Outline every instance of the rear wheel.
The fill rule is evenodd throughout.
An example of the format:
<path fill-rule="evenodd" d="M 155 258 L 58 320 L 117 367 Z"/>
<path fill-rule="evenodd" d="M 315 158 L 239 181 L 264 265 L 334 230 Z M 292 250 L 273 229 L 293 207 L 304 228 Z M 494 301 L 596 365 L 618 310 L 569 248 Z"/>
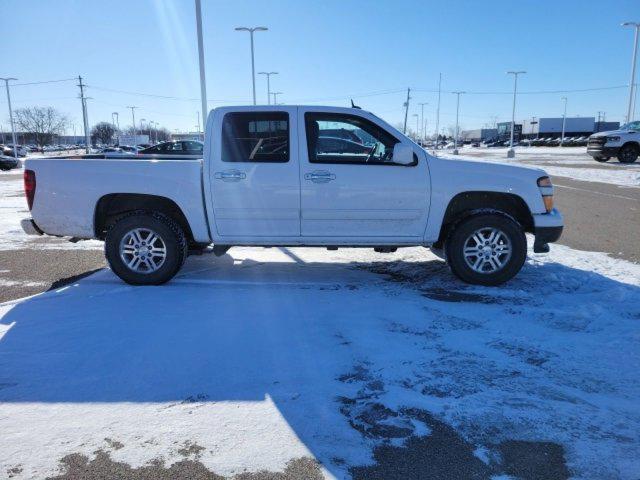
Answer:
<path fill-rule="evenodd" d="M 505 215 L 497 214 L 480 214 L 468 218 L 460 222 L 449 236 L 446 245 L 447 260 L 452 271 L 456 276 L 467 283 L 490 286 L 502 284 L 515 276 L 520 270 L 526 258 L 526 237 L 520 224 Z"/>
<path fill-rule="evenodd" d="M 105 254 L 112 271 L 127 283 L 135 285 L 158 285 L 166 282 L 174 276 L 182 266 L 187 256 L 187 242 L 182 228 L 171 218 L 158 212 L 135 211 L 121 217 L 108 229 L 105 241 Z"/>
<path fill-rule="evenodd" d="M 622 163 L 631 163 L 635 162 L 638 157 L 640 153 L 640 150 L 637 145 L 633 144 L 627 144 L 622 147 L 618 153 L 617 159 Z"/>

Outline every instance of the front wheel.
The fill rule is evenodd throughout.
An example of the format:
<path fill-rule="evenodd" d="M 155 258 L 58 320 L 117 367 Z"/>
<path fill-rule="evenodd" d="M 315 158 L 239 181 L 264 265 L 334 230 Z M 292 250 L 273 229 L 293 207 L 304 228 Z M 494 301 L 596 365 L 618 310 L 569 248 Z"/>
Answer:
<path fill-rule="evenodd" d="M 499 285 L 513 278 L 520 270 L 526 258 L 526 250 L 527 246 L 525 234 L 521 226 L 509 217 L 497 213 L 474 215 L 460 222 L 449 236 L 447 240 L 446 249 L 447 260 L 453 273 L 462 280 L 468 283 L 489 286 Z"/>
<path fill-rule="evenodd" d="M 628 144 L 623 146 L 620 150 L 618 154 L 618 158 L 619 162 L 627 164 L 635 162 L 638 157 L 640 153 L 640 149 L 636 145 L 632 144 Z"/>
<path fill-rule="evenodd" d="M 133 285 L 158 285 L 169 281 L 181 268 L 187 256 L 187 241 L 183 230 L 172 218 L 157 212 L 135 211 L 121 217 L 108 229 L 105 241 L 105 255 L 113 272 L 126 282 Z"/>

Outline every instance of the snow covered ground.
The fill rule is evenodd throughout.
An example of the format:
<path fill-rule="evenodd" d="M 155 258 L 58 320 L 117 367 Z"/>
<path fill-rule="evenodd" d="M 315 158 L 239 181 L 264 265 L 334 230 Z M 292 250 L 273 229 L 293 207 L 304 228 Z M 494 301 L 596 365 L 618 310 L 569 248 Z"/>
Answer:
<path fill-rule="evenodd" d="M 525 478 L 545 478 L 636 479 L 640 468 L 640 347 L 640 266 L 596 253 L 587 253 L 553 245 L 550 255 L 531 255 L 520 276 L 501 288 L 468 287 L 454 280 L 445 265 L 424 249 L 404 249 L 388 256 L 362 250 L 233 248 L 224 258 L 191 257 L 179 277 L 164 287 L 130 287 L 105 270 L 62 289 L 0 305 L 0 473 L 26 479 L 55 474 L 64 455 L 104 456 L 136 467 L 156 460 L 155 466 L 191 458 L 222 476 L 264 469 L 280 472 L 291 459 L 311 457 L 321 461 L 326 478 L 414 478 L 407 473 L 412 467 L 428 471 L 436 478 Z"/>
<path fill-rule="evenodd" d="M 560 176 L 588 182 L 599 182 L 629 187 L 640 187 L 640 161 L 633 164 L 621 164 L 614 160 L 604 163 L 598 163 L 586 154 L 586 147 L 515 147 L 516 156 L 512 159 L 506 158 L 508 148 L 475 148 L 466 146 L 460 149 L 460 155 L 454 157 L 450 151 L 439 152 L 439 156 L 450 158 L 463 158 L 480 159 L 486 161 L 540 166 L 552 176 Z"/>

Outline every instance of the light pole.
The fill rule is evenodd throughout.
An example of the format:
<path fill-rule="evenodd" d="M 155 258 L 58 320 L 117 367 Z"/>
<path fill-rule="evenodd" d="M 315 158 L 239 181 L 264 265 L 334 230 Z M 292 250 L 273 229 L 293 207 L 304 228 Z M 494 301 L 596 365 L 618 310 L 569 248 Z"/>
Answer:
<path fill-rule="evenodd" d="M 141 134 L 142 135 L 144 135 L 144 123 L 146 120 L 145 118 L 141 118 L 139 124 L 140 124 Z"/>
<path fill-rule="evenodd" d="M 631 71 L 631 79 L 629 87 L 629 97 L 627 115 L 627 123 L 632 121 L 632 105 L 634 97 L 635 81 L 635 75 L 637 54 L 638 44 L 638 34 L 640 27 L 640 23 L 636 22 L 624 22 L 621 26 L 632 26 L 635 28 L 634 43 Z"/>
<path fill-rule="evenodd" d="M 421 139 L 424 143 L 425 137 L 425 132 L 424 113 L 424 106 L 429 104 L 427 102 L 419 103 L 420 107 L 421 105 L 421 127 L 422 125 L 421 134 Z"/>
<path fill-rule="evenodd" d="M 207 104 L 206 83 L 205 72 L 204 57 L 203 44 L 202 25 L 201 4 L 201 0 L 195 0 L 196 19 L 199 60 L 200 85 L 201 89 L 201 95 L 202 115 L 203 125 L 206 125 L 206 120 L 208 109 Z"/>
<path fill-rule="evenodd" d="M 458 143 L 459 121 L 459 109 L 460 95 L 465 93 L 467 92 L 461 91 L 455 91 L 457 92 L 452 92 L 452 93 L 457 95 L 456 116 L 456 123 L 454 141 L 454 148 L 453 153 L 454 155 L 458 155 L 458 149 L 457 147 Z"/>
<path fill-rule="evenodd" d="M 256 100 L 255 77 L 254 54 L 254 41 L 253 36 L 254 32 L 259 31 L 266 31 L 269 29 L 266 27 L 236 27 L 235 30 L 238 31 L 246 31 L 250 33 L 251 56 L 252 82 L 253 104 L 256 105 Z"/>
<path fill-rule="evenodd" d="M 442 75 L 440 72 L 439 76 L 438 91 L 438 99 L 437 106 L 435 131 L 436 137 L 435 145 L 434 150 L 438 150 L 439 136 L 439 119 L 440 115 L 441 93 L 441 81 Z"/>
<path fill-rule="evenodd" d="M 119 124 L 119 113 L 117 112 L 112 112 L 112 117 L 115 116 L 116 122 L 115 120 L 115 125 L 119 132 L 120 129 Z"/>
<path fill-rule="evenodd" d="M 137 134 L 136 129 L 135 119 L 135 115 L 134 110 L 139 107 L 135 106 L 128 106 L 125 108 L 130 108 L 131 110 L 132 115 L 132 119 L 134 138 L 134 143 L 136 142 L 136 138 L 135 138 Z"/>
<path fill-rule="evenodd" d="M 565 134 L 566 115 L 567 107 L 567 97 L 563 97 L 561 98 L 564 102 L 564 109 L 562 125 L 562 131 L 560 143 L 560 146 L 564 146 L 563 145 Z"/>
<path fill-rule="evenodd" d="M 7 98 L 10 120 L 11 128 L 12 132 L 13 150 L 14 156 L 17 160 L 18 156 L 18 149 L 17 145 L 15 128 L 11 103 L 10 93 L 9 86 L 9 82 L 17 80 L 16 78 L 0 78 L 2 80 L 5 82 Z"/>
<path fill-rule="evenodd" d="M 507 153 L 507 158 L 513 158 L 515 155 L 513 148 L 514 133 L 515 125 L 515 111 L 516 103 L 517 83 L 518 75 L 527 73 L 524 71 L 509 71 L 506 73 L 514 75 L 514 89 L 513 100 L 512 117 L 510 139 L 510 147 Z"/>
<path fill-rule="evenodd" d="M 266 75 L 267 81 L 267 90 L 268 106 L 270 103 L 270 96 L 271 98 L 270 89 L 270 76 L 272 75 L 276 75 L 279 73 L 277 72 L 258 72 L 258 74 Z"/>
<path fill-rule="evenodd" d="M 272 104 L 277 105 L 278 105 L 277 100 L 277 95 L 281 95 L 283 93 L 281 92 L 272 92 L 272 94 L 274 98 L 274 103 Z"/>

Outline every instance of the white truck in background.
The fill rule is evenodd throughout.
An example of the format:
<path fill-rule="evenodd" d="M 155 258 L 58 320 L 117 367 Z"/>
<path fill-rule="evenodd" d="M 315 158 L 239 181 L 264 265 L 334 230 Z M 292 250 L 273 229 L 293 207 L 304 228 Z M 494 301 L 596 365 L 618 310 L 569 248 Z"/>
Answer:
<path fill-rule="evenodd" d="M 633 121 L 621 126 L 618 130 L 599 132 L 590 136 L 587 143 L 587 153 L 593 157 L 597 162 L 605 162 L 616 156 L 621 163 L 634 163 L 640 154 L 640 121 Z"/>
<path fill-rule="evenodd" d="M 113 272 L 130 284 L 161 284 L 173 278 L 190 252 L 213 244 L 214 254 L 221 255 L 234 246 L 282 246 L 369 247 L 383 253 L 407 246 L 426 246 L 442 253 L 455 275 L 469 283 L 497 286 L 515 276 L 525 262 L 527 247 L 526 231 L 535 234 L 534 251 L 545 252 L 559 238 L 563 227 L 562 215 L 553 207 L 553 188 L 549 177 L 540 169 L 434 157 L 374 114 L 357 108 L 303 106 L 218 107 L 208 115 L 203 159 L 176 159 L 151 156 L 111 159 L 98 155 L 70 158 L 27 159 L 25 169 L 25 190 L 32 217 L 21 222 L 28 233 L 105 240 L 105 255 Z"/>

